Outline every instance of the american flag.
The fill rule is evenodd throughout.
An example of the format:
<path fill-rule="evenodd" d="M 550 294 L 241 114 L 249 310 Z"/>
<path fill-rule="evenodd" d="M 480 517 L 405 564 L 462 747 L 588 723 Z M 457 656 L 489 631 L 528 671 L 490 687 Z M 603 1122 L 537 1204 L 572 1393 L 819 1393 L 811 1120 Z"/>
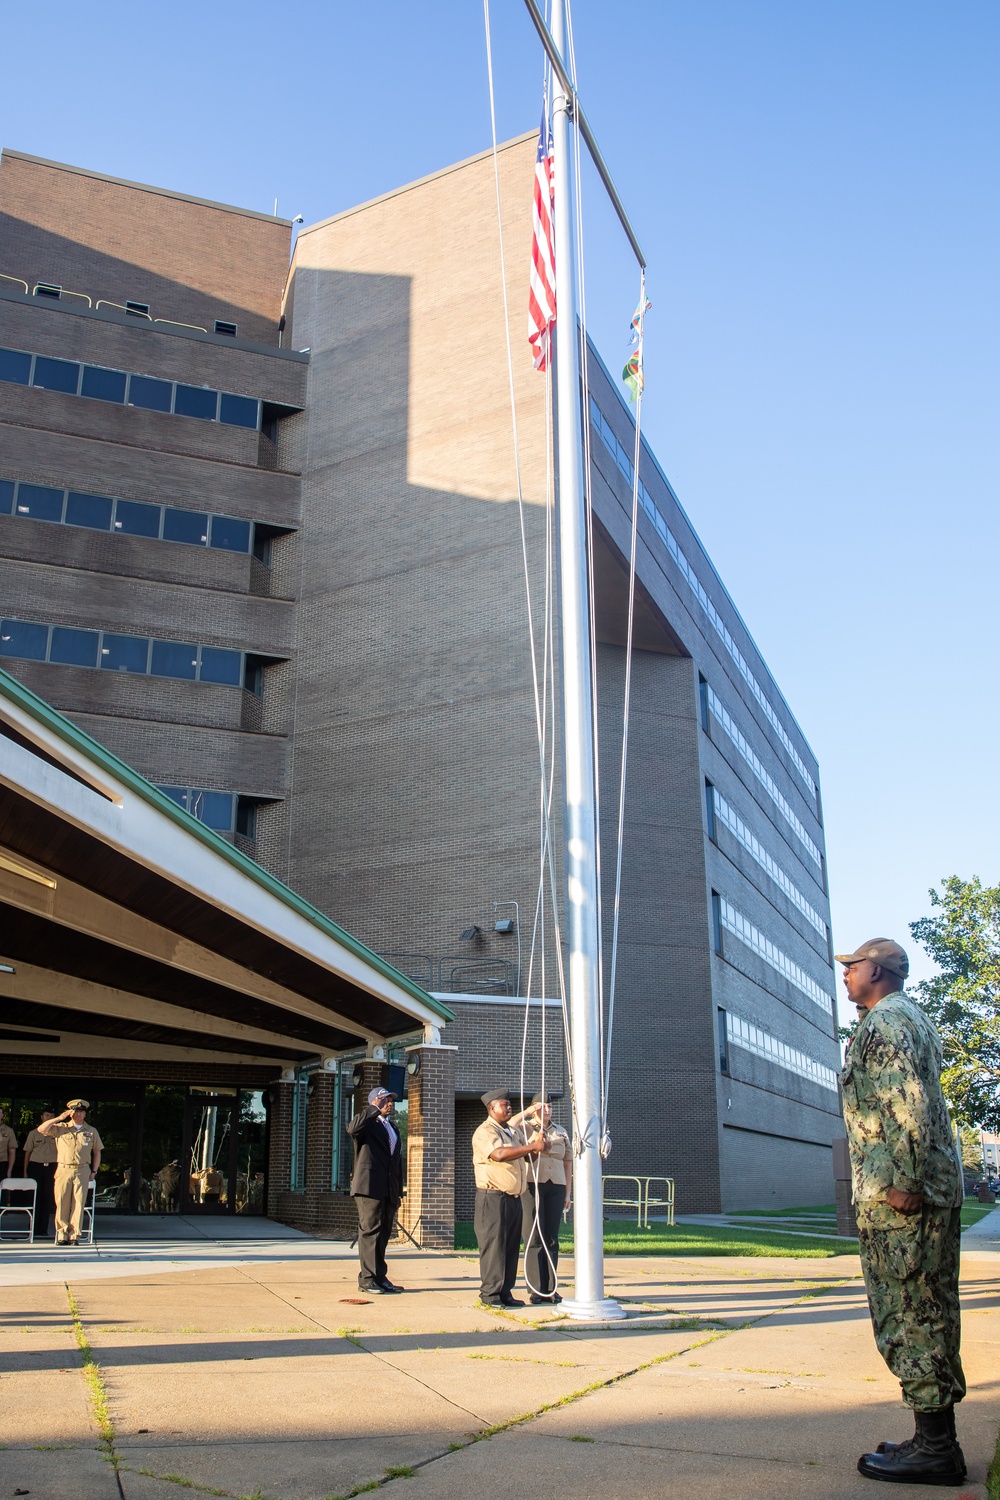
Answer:
<path fill-rule="evenodd" d="M 543 111 L 537 151 L 533 197 L 533 222 L 528 319 L 528 336 L 533 352 L 534 367 L 542 372 L 548 368 L 550 353 L 551 330 L 556 317 L 554 228 L 553 221 L 553 145 L 551 131 Z"/>

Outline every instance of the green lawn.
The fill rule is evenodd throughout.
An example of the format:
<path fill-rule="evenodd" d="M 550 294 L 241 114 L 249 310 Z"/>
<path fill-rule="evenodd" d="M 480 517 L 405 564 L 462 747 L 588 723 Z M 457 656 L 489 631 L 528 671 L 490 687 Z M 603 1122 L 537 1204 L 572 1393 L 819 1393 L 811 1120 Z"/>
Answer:
<path fill-rule="evenodd" d="M 807 1216 L 824 1216 L 836 1219 L 836 1204 L 796 1207 L 784 1209 L 774 1209 L 746 1211 L 735 1211 L 730 1217 L 769 1217 L 792 1218 Z"/>
<path fill-rule="evenodd" d="M 967 1200 L 963 1203 L 961 1213 L 961 1221 L 963 1229 L 970 1227 L 976 1223 L 992 1210 L 992 1205 L 984 1205 L 974 1201 Z"/>
<path fill-rule="evenodd" d="M 689 1256 L 694 1255 L 777 1256 L 801 1258 L 826 1258 L 834 1255 L 854 1253 L 858 1248 L 855 1240 L 833 1240 L 761 1229 L 654 1223 L 648 1230 L 638 1229 L 631 1221 L 610 1220 L 605 1223 L 604 1248 L 608 1255 L 644 1255 Z M 472 1224 L 465 1222 L 456 1224 L 455 1245 L 457 1250 L 476 1250 L 476 1244 Z M 567 1253 L 573 1253 L 572 1232 L 564 1229 L 560 1236 L 560 1248 Z"/>

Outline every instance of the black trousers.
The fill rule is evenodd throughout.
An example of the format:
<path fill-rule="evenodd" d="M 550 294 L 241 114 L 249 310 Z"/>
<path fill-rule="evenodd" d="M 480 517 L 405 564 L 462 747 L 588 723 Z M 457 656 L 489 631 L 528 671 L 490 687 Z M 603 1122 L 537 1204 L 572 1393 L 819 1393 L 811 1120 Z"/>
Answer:
<path fill-rule="evenodd" d="M 382 1199 L 357 1195 L 354 1199 L 358 1214 L 359 1288 L 388 1279 L 385 1252 L 391 1233 L 397 1206 L 396 1199 Z"/>
<path fill-rule="evenodd" d="M 558 1264 L 560 1224 L 567 1190 L 563 1184 L 551 1182 L 537 1183 L 537 1216 L 536 1211 L 536 1184 L 530 1180 L 520 1200 L 523 1214 L 522 1234 L 525 1244 L 525 1277 L 529 1291 L 548 1296 L 554 1289 L 553 1267 Z"/>
<path fill-rule="evenodd" d="M 480 1255 L 481 1299 L 486 1300 L 509 1297 L 517 1278 L 522 1219 L 521 1200 L 517 1195 L 477 1188 L 476 1195 L 474 1226 Z"/>

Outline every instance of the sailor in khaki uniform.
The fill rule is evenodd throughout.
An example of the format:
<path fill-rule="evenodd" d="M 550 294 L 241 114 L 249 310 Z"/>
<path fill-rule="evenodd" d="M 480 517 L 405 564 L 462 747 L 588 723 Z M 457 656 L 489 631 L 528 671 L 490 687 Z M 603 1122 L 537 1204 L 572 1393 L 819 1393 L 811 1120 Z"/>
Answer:
<path fill-rule="evenodd" d="M 570 1208 L 572 1189 L 572 1145 L 567 1130 L 551 1121 L 552 1111 L 547 1094 L 540 1092 L 533 1097 L 531 1110 L 525 1112 L 525 1118 L 535 1117 L 544 1142 L 541 1153 L 534 1163 L 528 1163 L 526 1185 L 522 1197 L 523 1224 L 522 1233 L 525 1245 L 524 1273 L 532 1304 L 562 1301 L 555 1286 L 559 1249 L 559 1232 L 562 1214 Z"/>
<path fill-rule="evenodd" d="M 50 1215 L 54 1214 L 55 1205 L 54 1188 L 54 1176 L 57 1159 L 56 1142 L 49 1136 L 43 1135 L 38 1128 L 33 1128 L 26 1137 L 23 1146 L 24 1177 L 34 1179 L 36 1186 L 36 1212 L 42 1234 L 46 1232 Z M 40 1124 L 56 1116 L 54 1109 L 42 1109 Z"/>
<path fill-rule="evenodd" d="M 17 1145 L 16 1137 L 11 1129 L 4 1121 L 4 1113 L 0 1108 L 0 1174 L 7 1177 L 13 1176 L 13 1168 Z"/>
<path fill-rule="evenodd" d="M 526 1172 L 524 1158 L 537 1155 L 542 1148 L 542 1137 L 534 1136 L 528 1142 L 520 1131 L 513 1128 L 508 1090 L 495 1090 L 482 1095 L 482 1101 L 488 1111 L 487 1118 L 475 1131 L 472 1141 L 476 1194 L 474 1226 L 480 1255 L 481 1302 L 491 1306 L 520 1307 L 525 1304 L 511 1295 L 516 1280 L 521 1230 L 521 1195 L 525 1188 Z"/>
<path fill-rule="evenodd" d="M 103 1144 L 96 1129 L 84 1122 L 89 1103 L 81 1098 L 69 1101 L 66 1112 L 56 1118 L 43 1122 L 38 1128 L 40 1134 L 53 1137 L 57 1148 L 57 1162 L 55 1176 L 55 1220 L 57 1245 L 74 1245 L 79 1242 L 83 1213 L 91 1178 L 95 1177 L 100 1164 Z"/>

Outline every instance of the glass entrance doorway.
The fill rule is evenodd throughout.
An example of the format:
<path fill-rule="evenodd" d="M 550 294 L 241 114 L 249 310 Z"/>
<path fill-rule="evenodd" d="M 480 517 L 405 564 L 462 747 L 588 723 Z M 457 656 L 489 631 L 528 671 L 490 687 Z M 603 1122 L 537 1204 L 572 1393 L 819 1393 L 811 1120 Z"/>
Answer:
<path fill-rule="evenodd" d="M 72 1092 L 92 1101 L 88 1119 L 96 1126 L 105 1146 L 97 1181 L 97 1212 L 156 1214 L 264 1214 L 267 1143 L 265 1102 L 260 1090 L 191 1085 L 79 1079 L 72 1084 Z M 59 1112 L 67 1095 L 66 1079 L 0 1077 L 0 1102 L 21 1146 L 29 1129 L 36 1124 L 43 1106 Z M 16 1165 L 20 1173 L 22 1158 L 19 1148 Z"/>

